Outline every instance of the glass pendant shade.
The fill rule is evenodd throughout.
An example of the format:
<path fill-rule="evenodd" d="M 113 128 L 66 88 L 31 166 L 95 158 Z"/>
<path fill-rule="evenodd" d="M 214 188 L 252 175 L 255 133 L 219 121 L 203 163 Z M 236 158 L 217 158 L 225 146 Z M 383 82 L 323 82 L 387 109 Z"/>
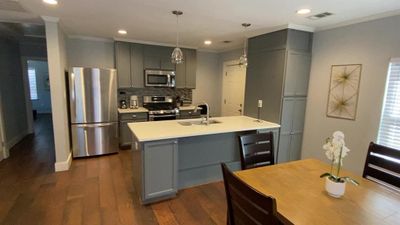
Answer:
<path fill-rule="evenodd" d="M 184 60 L 183 53 L 179 47 L 175 47 L 175 48 L 172 53 L 171 56 L 171 62 L 175 64 L 180 64 L 184 62 Z"/>
<path fill-rule="evenodd" d="M 245 54 L 244 54 L 240 56 L 239 61 L 239 66 L 242 67 L 247 67 L 248 65 L 247 55 Z"/>

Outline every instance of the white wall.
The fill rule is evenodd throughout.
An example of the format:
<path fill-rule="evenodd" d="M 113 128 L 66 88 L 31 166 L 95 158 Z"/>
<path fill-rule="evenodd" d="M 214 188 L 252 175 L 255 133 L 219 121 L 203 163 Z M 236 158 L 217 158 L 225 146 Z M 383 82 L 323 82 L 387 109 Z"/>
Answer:
<path fill-rule="evenodd" d="M 112 41 L 94 40 L 87 40 L 75 38 L 68 38 L 66 43 L 67 49 L 67 56 L 69 67 L 79 66 L 86 67 L 114 68 L 115 68 L 114 59 L 114 44 Z"/>
<path fill-rule="evenodd" d="M 67 70 L 67 61 L 65 47 L 65 35 L 56 18 L 44 18 L 45 22 L 46 32 L 47 50 L 49 70 L 50 86 L 51 92 L 52 112 L 56 159 L 55 167 L 56 171 L 68 170 L 70 165 L 71 155 L 69 140 L 69 131 L 67 107 L 65 76 L 65 70 Z"/>
<path fill-rule="evenodd" d="M 193 90 L 193 103 L 198 103 L 202 101 L 207 102 L 210 106 L 210 114 L 213 116 L 219 116 L 221 108 L 221 76 L 219 72 L 219 57 L 217 53 L 197 51 L 197 61 L 196 84 L 196 89 Z"/>
<path fill-rule="evenodd" d="M 344 167 L 358 173 L 362 172 L 369 142 L 376 141 L 380 118 L 389 58 L 394 57 L 400 57 L 400 31 L 399 27 L 400 21 L 400 16 L 397 16 L 378 20 L 315 33 L 314 38 L 312 62 L 303 142 L 302 151 L 302 158 L 308 158 L 312 157 L 326 160 L 322 148 L 325 138 L 331 135 L 336 130 L 341 130 L 345 133 L 347 145 L 351 150 L 350 154 L 344 161 Z M 326 118 L 326 110 L 331 64 L 362 64 L 362 69 L 358 107 L 355 121 L 330 118 Z"/>
<path fill-rule="evenodd" d="M 0 39 L 0 88 L 1 104 L 0 109 L 2 113 L 4 125 L 4 133 L 6 150 L 8 150 L 25 136 L 28 132 L 27 118 L 25 100 L 22 68 L 21 63 L 19 45 L 17 41 L 1 38 Z"/>
<path fill-rule="evenodd" d="M 51 113 L 51 101 L 50 90 L 47 84 L 49 78 L 48 67 L 47 61 L 33 60 L 28 60 L 28 68 L 35 68 L 38 99 L 36 100 L 32 100 L 32 109 L 37 110 L 38 113 Z"/>

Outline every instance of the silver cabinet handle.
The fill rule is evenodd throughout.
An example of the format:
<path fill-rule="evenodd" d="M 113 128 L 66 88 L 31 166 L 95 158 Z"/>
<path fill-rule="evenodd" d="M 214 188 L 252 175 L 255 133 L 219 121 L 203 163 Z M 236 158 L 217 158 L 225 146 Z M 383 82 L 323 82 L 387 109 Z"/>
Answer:
<path fill-rule="evenodd" d="M 134 114 L 133 113 L 132 118 L 136 118 L 137 116 L 138 115 Z"/>

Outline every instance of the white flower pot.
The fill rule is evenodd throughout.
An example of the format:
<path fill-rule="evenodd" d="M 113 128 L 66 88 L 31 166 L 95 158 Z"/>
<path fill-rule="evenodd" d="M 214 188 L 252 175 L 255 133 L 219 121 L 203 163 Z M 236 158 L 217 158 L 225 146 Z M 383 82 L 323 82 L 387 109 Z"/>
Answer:
<path fill-rule="evenodd" d="M 326 179 L 325 188 L 328 194 L 333 197 L 338 198 L 342 197 L 343 196 L 345 192 L 346 182 L 341 182 L 343 183 L 337 182 L 335 182 L 331 180 L 327 177 Z"/>

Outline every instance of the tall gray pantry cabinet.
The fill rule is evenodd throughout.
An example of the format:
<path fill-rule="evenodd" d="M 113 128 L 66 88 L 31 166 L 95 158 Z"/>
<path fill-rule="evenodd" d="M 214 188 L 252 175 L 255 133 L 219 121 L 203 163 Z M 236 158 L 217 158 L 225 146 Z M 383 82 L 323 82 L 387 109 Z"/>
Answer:
<path fill-rule="evenodd" d="M 276 162 L 285 162 L 300 159 L 307 95 L 311 61 L 312 41 L 313 33 L 290 29 L 286 29 L 254 37 L 248 40 L 248 64 L 246 80 L 244 114 L 253 117 L 257 117 L 257 99 L 263 100 L 263 107 L 261 111 L 261 119 L 281 124 L 279 140 L 275 140 L 275 144 L 279 144 Z"/>

